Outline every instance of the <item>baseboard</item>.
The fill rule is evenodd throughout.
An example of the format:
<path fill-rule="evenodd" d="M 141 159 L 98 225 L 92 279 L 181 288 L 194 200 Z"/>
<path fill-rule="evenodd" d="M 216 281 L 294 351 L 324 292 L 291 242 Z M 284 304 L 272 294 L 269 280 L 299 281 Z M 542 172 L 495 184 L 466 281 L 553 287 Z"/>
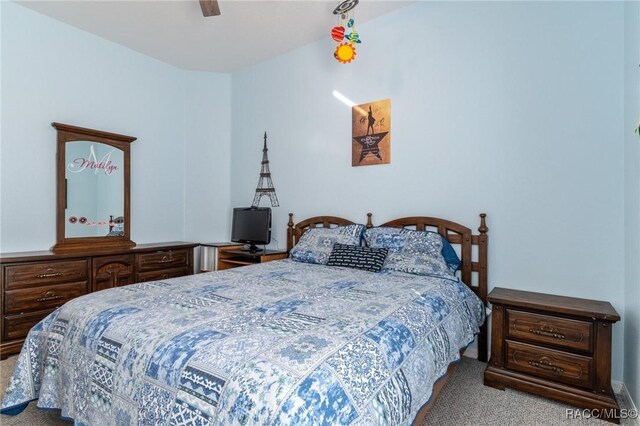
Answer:
<path fill-rule="evenodd" d="M 611 380 L 611 386 L 614 393 L 617 394 L 621 394 L 623 391 L 624 383 L 620 381 Z"/>
<path fill-rule="evenodd" d="M 616 381 L 612 381 L 612 388 L 615 393 L 620 395 L 624 401 L 625 406 L 628 412 L 638 413 L 638 409 L 630 395 L 628 390 L 626 386 L 623 382 Z M 640 426 L 640 416 L 633 419 L 629 418 L 628 420 L 630 424 L 636 426 Z"/>

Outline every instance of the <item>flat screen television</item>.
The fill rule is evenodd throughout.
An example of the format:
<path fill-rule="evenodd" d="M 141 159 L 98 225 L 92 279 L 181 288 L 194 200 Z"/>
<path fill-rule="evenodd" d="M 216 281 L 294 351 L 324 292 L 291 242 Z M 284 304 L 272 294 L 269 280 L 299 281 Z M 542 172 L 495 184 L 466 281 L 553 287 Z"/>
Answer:
<path fill-rule="evenodd" d="M 231 238 L 232 242 L 238 242 L 248 244 L 249 248 L 247 250 L 253 253 L 259 251 L 258 245 L 265 245 L 270 243 L 271 237 L 271 208 L 233 208 L 232 233 Z"/>

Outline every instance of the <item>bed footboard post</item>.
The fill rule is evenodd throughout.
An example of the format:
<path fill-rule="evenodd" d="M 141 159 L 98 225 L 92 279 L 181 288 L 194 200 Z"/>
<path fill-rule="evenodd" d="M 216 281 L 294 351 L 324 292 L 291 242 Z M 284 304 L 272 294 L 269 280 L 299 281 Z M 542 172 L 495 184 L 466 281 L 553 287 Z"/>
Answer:
<path fill-rule="evenodd" d="M 479 263 L 478 296 L 486 307 L 487 303 L 488 283 L 488 228 L 486 224 L 486 213 L 480 213 L 480 226 L 478 230 L 480 233 L 478 240 L 479 245 L 478 254 L 479 257 L 478 262 Z M 478 361 L 487 362 L 488 358 L 488 342 L 487 329 L 488 317 L 480 328 L 480 332 L 478 336 Z"/>

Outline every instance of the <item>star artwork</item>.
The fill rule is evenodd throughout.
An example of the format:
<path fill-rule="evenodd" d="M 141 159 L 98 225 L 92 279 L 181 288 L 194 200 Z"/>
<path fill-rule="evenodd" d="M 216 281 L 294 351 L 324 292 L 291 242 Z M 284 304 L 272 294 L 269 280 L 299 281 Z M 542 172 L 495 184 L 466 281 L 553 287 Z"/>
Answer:
<path fill-rule="evenodd" d="M 390 99 L 352 106 L 352 166 L 357 166 L 386 164 L 390 163 L 391 124 L 390 109 Z"/>

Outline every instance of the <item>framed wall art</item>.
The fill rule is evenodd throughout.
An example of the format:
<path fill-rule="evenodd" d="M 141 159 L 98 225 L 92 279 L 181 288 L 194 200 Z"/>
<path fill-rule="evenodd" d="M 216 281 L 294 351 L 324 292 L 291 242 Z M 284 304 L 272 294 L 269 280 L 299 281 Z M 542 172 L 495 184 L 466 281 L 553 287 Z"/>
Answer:
<path fill-rule="evenodd" d="M 390 99 L 383 100 L 352 106 L 352 166 L 357 166 L 386 164 L 390 163 L 391 158 L 391 110 Z"/>

